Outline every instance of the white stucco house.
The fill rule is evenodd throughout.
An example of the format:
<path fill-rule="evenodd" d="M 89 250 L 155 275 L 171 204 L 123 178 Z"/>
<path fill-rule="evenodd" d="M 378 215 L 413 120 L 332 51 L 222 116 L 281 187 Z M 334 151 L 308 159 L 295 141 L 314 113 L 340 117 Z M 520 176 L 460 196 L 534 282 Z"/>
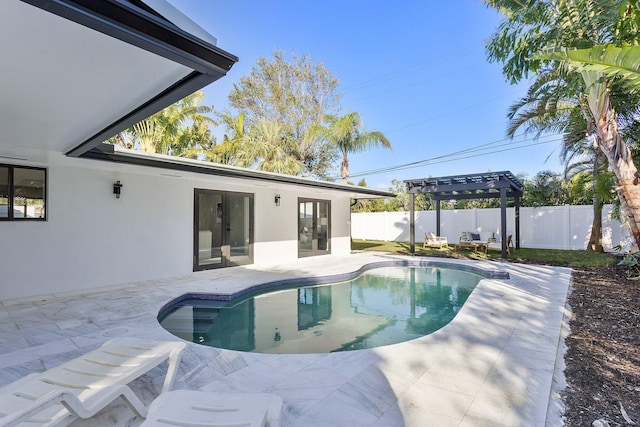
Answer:
<path fill-rule="evenodd" d="M 350 253 L 350 199 L 394 196 L 389 192 L 119 149 L 104 143 L 109 137 L 225 75 L 238 58 L 217 47 L 215 39 L 163 0 L 11 0 L 4 2 L 0 23 L 0 200 L 0 301 L 174 277 L 207 269 L 246 264 L 269 264 L 291 261 L 300 257 Z"/>

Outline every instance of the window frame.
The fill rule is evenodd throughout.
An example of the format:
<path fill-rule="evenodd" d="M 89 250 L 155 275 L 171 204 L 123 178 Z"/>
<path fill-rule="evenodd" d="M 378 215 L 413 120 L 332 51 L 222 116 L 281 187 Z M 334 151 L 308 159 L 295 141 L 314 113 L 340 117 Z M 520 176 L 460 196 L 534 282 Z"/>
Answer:
<path fill-rule="evenodd" d="M 7 217 L 0 217 L 0 221 L 47 221 L 48 215 L 48 172 L 47 168 L 42 167 L 0 163 L 0 168 L 8 168 L 8 192 Z M 26 213 L 24 217 L 14 217 L 14 208 L 15 188 L 14 184 L 15 170 L 20 169 L 42 171 L 44 175 L 44 194 L 43 198 L 44 206 L 44 215 L 41 217 L 26 217 Z"/>

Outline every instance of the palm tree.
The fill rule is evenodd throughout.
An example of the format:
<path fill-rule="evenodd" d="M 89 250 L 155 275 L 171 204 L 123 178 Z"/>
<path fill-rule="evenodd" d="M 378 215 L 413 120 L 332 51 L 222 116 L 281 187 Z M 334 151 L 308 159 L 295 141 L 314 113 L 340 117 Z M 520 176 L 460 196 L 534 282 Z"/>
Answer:
<path fill-rule="evenodd" d="M 225 113 L 218 115 L 228 131 L 224 134 L 222 143 L 215 145 L 201 151 L 200 154 L 204 156 L 208 161 L 231 165 L 239 165 L 238 154 L 241 148 L 242 141 L 245 136 L 245 117 L 244 113 L 234 116 Z"/>
<path fill-rule="evenodd" d="M 576 68 L 577 71 L 587 70 L 605 73 L 609 78 L 620 77 L 627 82 L 628 86 L 636 90 L 640 89 L 640 46 L 616 46 L 612 44 L 605 45 L 598 45 L 588 49 L 573 49 L 575 50 L 564 49 L 539 55 L 540 59 L 550 59 L 564 61 L 569 63 Z"/>
<path fill-rule="evenodd" d="M 510 108 L 508 115 L 509 123 L 507 134 L 512 137 L 522 128 L 527 132 L 535 132 L 538 136 L 545 132 L 563 133 L 563 142 L 560 156 L 565 166 L 565 177 L 574 177 L 582 179 L 589 174 L 591 182 L 590 189 L 600 188 L 599 184 L 611 182 L 603 179 L 602 163 L 606 165 L 598 151 L 594 150 L 592 140 L 586 137 L 588 124 L 585 117 L 589 115 L 583 93 L 583 81 L 566 67 L 557 67 L 543 69 L 537 73 L 537 77 L 532 83 L 526 95 Z M 603 251 L 602 240 L 602 201 L 607 196 L 595 193 L 591 199 L 594 210 L 594 214 L 588 250 Z M 535 204 L 554 204 L 559 200 L 533 200 L 527 202 Z M 541 176 L 536 176 L 535 180 L 540 183 Z M 530 187 L 530 191 L 538 187 Z M 579 156 L 580 162 L 576 161 Z"/>
<path fill-rule="evenodd" d="M 338 148 L 342 155 L 342 159 L 340 167 L 340 175 L 343 183 L 347 183 L 349 174 L 349 167 L 348 154 L 363 151 L 373 146 L 379 145 L 391 150 L 391 144 L 381 131 L 364 131 L 362 128 L 363 124 L 360 116 L 357 112 L 353 112 L 341 117 L 331 115 L 326 117 L 327 127 L 316 130 L 321 133 L 331 144 Z"/>
<path fill-rule="evenodd" d="M 142 151 L 155 153 L 179 155 L 187 152 L 191 147 L 180 144 L 196 144 L 194 136 L 199 135 L 205 138 L 211 135 L 206 133 L 209 125 L 217 126 L 217 122 L 205 114 L 213 112 L 213 107 L 200 105 L 204 97 L 203 92 L 197 91 L 153 115 L 135 124 L 124 132 L 130 141 L 123 135 L 117 136 L 116 141 L 133 147 L 138 146 Z M 180 138 L 187 132 L 191 132 L 191 138 Z M 197 130 L 191 129 L 195 125 Z"/>
<path fill-rule="evenodd" d="M 556 70 L 565 67 L 564 63 L 548 61 L 540 57 L 543 52 L 563 48 L 590 48 L 596 45 L 613 41 L 623 33 L 616 30 L 621 19 L 619 11 L 625 13 L 626 0 L 563 0 L 516 2 L 509 0 L 486 0 L 487 4 L 496 8 L 507 16 L 488 45 L 489 59 L 504 61 L 503 72 L 513 81 L 518 81 L 533 71 L 539 72 L 544 65 Z M 637 184 L 637 171 L 629 148 L 623 139 L 617 125 L 617 116 L 613 106 L 610 82 L 602 72 L 584 70 L 579 73 L 583 81 L 582 95 L 586 101 L 584 110 L 589 116 L 587 130 L 594 136 L 596 145 L 606 156 L 609 166 L 616 176 L 618 183 L 617 189 L 622 208 L 636 242 L 640 246 L 640 188 Z"/>
<path fill-rule="evenodd" d="M 278 122 L 260 120 L 252 126 L 249 132 L 243 136 L 238 153 L 238 166 L 249 167 L 254 166 L 261 170 L 286 174 L 291 175 L 299 175 L 304 169 L 304 164 L 293 155 L 291 153 L 295 152 L 297 145 L 295 141 L 290 134 L 285 131 L 283 126 Z"/>

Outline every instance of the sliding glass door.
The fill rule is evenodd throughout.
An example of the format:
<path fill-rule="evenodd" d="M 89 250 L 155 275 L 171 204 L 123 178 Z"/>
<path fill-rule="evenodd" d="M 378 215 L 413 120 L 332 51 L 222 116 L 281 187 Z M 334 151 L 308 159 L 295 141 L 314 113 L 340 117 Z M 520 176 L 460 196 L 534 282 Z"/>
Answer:
<path fill-rule="evenodd" d="M 309 199 L 299 199 L 299 209 L 298 228 L 299 232 L 298 253 L 300 257 L 312 256 L 326 254 L 330 254 L 330 201 Z"/>
<path fill-rule="evenodd" d="M 252 263 L 253 259 L 252 249 L 253 243 L 253 195 L 251 194 L 195 189 L 194 222 L 194 270 L 200 270 Z"/>

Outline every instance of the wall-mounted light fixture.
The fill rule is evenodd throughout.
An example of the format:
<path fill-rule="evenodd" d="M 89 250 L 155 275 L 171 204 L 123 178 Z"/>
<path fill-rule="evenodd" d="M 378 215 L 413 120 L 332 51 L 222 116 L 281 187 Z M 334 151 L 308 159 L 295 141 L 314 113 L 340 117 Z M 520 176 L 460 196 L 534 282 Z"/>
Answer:
<path fill-rule="evenodd" d="M 120 198 L 121 190 L 121 189 L 123 186 L 120 181 L 117 181 L 117 182 L 113 184 L 113 194 L 115 194 L 118 199 Z"/>
<path fill-rule="evenodd" d="M 280 202 L 281 198 L 280 194 L 276 194 L 275 198 L 275 202 L 276 206 L 280 206 Z"/>

